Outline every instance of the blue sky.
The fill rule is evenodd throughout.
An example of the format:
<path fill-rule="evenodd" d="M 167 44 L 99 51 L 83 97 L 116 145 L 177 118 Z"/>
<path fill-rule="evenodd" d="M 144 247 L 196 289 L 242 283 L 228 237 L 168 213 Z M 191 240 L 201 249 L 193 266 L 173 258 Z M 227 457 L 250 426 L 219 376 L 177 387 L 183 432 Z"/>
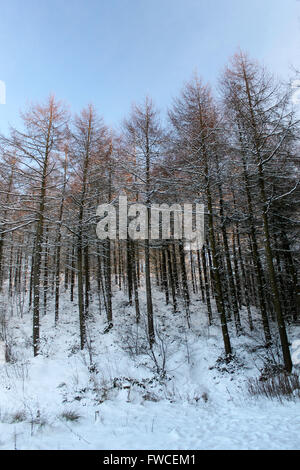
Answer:
<path fill-rule="evenodd" d="M 133 101 L 139 102 L 148 93 L 163 112 L 171 102 L 172 98 L 177 95 L 184 81 L 189 79 L 195 70 L 207 81 L 214 83 L 230 56 L 240 47 L 267 65 L 276 73 L 285 78 L 291 75 L 291 65 L 300 69 L 300 2 L 296 0 L 80 0 L 9 0 L 0 4 L 0 79 L 5 81 L 7 90 L 6 105 L 0 105 L 0 130 L 5 131 L 8 123 L 19 125 L 18 115 L 28 102 L 43 100 L 52 92 L 71 106 L 72 111 L 78 111 L 90 102 L 94 103 L 108 125 L 117 125 L 128 112 Z"/>

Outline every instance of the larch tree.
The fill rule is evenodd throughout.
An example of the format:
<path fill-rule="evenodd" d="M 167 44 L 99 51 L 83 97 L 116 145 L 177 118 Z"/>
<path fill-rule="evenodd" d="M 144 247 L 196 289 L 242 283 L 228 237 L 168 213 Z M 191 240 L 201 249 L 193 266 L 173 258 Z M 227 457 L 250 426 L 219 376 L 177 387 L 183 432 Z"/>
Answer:
<path fill-rule="evenodd" d="M 33 349 L 35 357 L 39 352 L 40 330 L 40 295 L 41 267 L 45 221 L 48 201 L 47 197 L 49 188 L 48 183 L 55 168 L 56 164 L 56 159 L 61 149 L 65 136 L 66 125 L 68 120 L 68 114 L 64 106 L 56 100 L 54 96 L 50 96 L 45 103 L 32 105 L 26 112 L 21 114 L 23 122 L 24 130 L 20 131 L 16 129 L 12 129 L 9 144 L 13 148 L 17 158 L 21 163 L 24 178 L 30 179 L 34 195 L 35 207 L 34 213 L 35 219 L 34 252 L 32 270 L 33 308 Z"/>
<path fill-rule="evenodd" d="M 267 270 L 279 332 L 285 368 L 289 373 L 292 369 L 292 363 L 282 307 L 282 303 L 275 266 L 274 250 L 270 222 L 270 208 L 274 202 L 269 193 L 270 189 L 268 174 L 268 169 L 273 163 L 282 158 L 282 154 L 297 125 L 293 111 L 290 106 L 290 94 L 261 67 L 241 52 L 235 55 L 230 66 L 226 70 L 223 81 L 223 87 L 226 105 L 234 117 L 236 136 L 240 143 L 242 162 L 246 186 L 247 182 L 246 172 L 250 165 L 253 173 L 252 188 L 253 193 L 253 180 L 255 184 L 255 191 L 262 220 L 263 240 Z M 284 198 L 284 190 L 279 198 Z M 250 202 L 248 194 L 248 208 Z M 294 191 L 292 186 L 289 191 Z"/>
<path fill-rule="evenodd" d="M 220 252 L 216 239 L 214 215 L 214 189 L 216 185 L 215 177 L 217 120 L 215 105 L 208 85 L 203 85 L 199 79 L 196 77 L 184 87 L 179 98 L 175 100 L 169 114 L 174 131 L 174 137 L 177 141 L 181 163 L 180 167 L 182 174 L 192 182 L 192 190 L 195 198 L 203 201 L 202 193 L 204 193 L 207 207 L 208 236 L 213 262 L 213 277 L 214 281 L 217 307 L 220 317 L 226 357 L 230 357 L 232 351 L 227 324 L 221 275 Z"/>

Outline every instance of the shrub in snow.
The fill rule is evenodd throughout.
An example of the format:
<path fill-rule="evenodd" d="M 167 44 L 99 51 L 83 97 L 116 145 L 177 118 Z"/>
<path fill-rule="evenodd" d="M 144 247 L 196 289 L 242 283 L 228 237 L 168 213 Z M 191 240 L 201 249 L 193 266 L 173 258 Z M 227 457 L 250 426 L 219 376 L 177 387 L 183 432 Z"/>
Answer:
<path fill-rule="evenodd" d="M 299 376 L 295 374 L 289 374 L 285 372 L 280 372 L 273 375 L 267 377 L 263 377 L 252 379 L 248 379 L 248 390 L 251 396 L 264 396 L 270 399 L 274 398 L 282 401 L 282 399 L 289 399 L 300 398 L 300 385 Z"/>
<path fill-rule="evenodd" d="M 73 410 L 65 410 L 61 413 L 60 417 L 65 420 L 68 421 L 73 421 L 71 422 L 77 421 L 79 420 L 81 416 L 80 417 L 79 413 Z"/>

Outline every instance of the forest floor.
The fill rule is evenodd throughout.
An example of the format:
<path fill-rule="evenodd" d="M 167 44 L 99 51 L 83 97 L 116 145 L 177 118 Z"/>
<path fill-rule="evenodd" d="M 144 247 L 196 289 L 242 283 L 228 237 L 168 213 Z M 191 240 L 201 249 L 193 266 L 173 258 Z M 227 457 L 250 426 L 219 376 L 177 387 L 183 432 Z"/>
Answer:
<path fill-rule="evenodd" d="M 249 395 L 247 379 L 258 377 L 266 355 L 258 328 L 251 334 L 244 320 L 244 334 L 238 337 L 234 333 L 234 326 L 230 325 L 235 358 L 229 365 L 219 359 L 223 354 L 222 335 L 217 317 L 213 326 L 208 326 L 205 305 L 194 298 L 191 308 L 191 326 L 187 327 L 183 306 L 174 315 L 171 305 L 165 307 L 163 293 L 154 291 L 155 321 L 158 335 L 152 356 L 148 348 L 145 330 L 145 300 L 141 292 L 141 326 L 135 324 L 134 307 L 129 306 L 123 293 L 118 291 L 113 298 L 114 327 L 106 333 L 105 311 L 100 312 L 96 292 L 87 326 L 88 348 L 80 352 L 78 310 L 76 303 L 71 304 L 66 295 L 62 295 L 59 324 L 54 329 L 54 306 L 49 300 L 47 315 L 41 315 L 41 354 L 34 359 L 32 349 L 32 316 L 20 298 L 7 299 L 3 297 L 1 310 L 2 324 L 9 346 L 10 362 L 0 362 L 0 449 L 186 449 L 300 449 L 300 398 L 284 401 Z M 293 327 L 293 336 L 289 335 L 294 356 L 299 353 L 300 327 Z"/>

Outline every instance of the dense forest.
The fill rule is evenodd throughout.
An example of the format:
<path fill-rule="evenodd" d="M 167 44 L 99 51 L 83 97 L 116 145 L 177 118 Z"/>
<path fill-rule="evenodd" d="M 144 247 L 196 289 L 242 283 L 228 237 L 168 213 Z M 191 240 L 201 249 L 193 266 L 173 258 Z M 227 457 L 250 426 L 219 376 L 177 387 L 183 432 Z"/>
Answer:
<path fill-rule="evenodd" d="M 100 314 L 105 312 L 108 332 L 113 327 L 116 313 L 112 307 L 112 295 L 117 288 L 126 292 L 129 304 L 135 307 L 136 322 L 140 322 L 139 289 L 145 288 L 147 301 L 147 333 L 150 347 L 157 340 L 152 297 L 153 289 L 160 289 L 175 312 L 179 310 L 189 326 L 191 296 L 196 296 L 205 304 L 209 324 L 220 322 L 225 357 L 229 362 L 234 353 L 230 335 L 255 334 L 268 349 L 276 338 L 280 340 L 281 361 L 286 371 L 291 372 L 293 367 L 287 329 L 299 324 L 300 295 L 299 284 L 299 121 L 292 104 L 293 90 L 290 85 L 278 81 L 262 66 L 239 51 L 224 69 L 216 90 L 196 76 L 184 85 L 180 95 L 174 99 L 163 121 L 150 97 L 141 104 L 135 104 L 120 128 L 113 130 L 107 127 L 91 103 L 79 115 L 70 116 L 66 106 L 51 95 L 45 103 L 31 105 L 22 115 L 23 127 L 1 136 L 0 186 L 1 190 L 0 287 L 15 303 L 20 320 L 28 309 L 32 314 L 32 347 L 34 356 L 39 355 L 40 319 L 43 315 L 53 316 L 53 329 L 60 323 L 60 300 L 62 290 L 78 308 L 80 348 L 87 346 L 86 322 L 89 317 L 91 302 L 96 302 Z M 127 195 L 128 203 L 140 202 L 150 208 L 151 204 L 202 203 L 205 208 L 205 242 L 202 249 L 187 251 L 183 241 L 173 238 L 154 240 L 111 239 L 101 240 L 96 236 L 97 206 L 101 203 L 116 204 L 120 195 Z M 55 311 L 49 311 L 49 298 L 55 298 Z"/>

